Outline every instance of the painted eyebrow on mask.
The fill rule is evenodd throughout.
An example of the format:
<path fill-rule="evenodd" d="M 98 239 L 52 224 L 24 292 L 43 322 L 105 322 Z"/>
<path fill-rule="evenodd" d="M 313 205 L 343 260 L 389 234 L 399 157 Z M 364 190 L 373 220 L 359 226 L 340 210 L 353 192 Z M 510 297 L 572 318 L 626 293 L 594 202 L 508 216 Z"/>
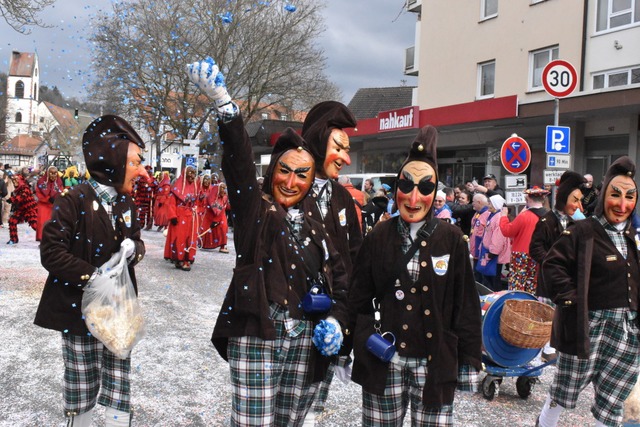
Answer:
<path fill-rule="evenodd" d="M 406 171 L 404 171 L 402 172 L 403 178 L 404 178 L 408 180 L 413 181 L 413 176 L 410 172 Z M 420 180 L 420 182 L 429 181 L 433 178 L 433 175 L 427 175 Z"/>
<path fill-rule="evenodd" d="M 636 193 L 637 193 L 637 188 L 633 188 L 626 191 L 628 192 L 624 193 L 621 189 L 614 185 L 611 186 L 612 190 L 613 190 L 616 192 L 621 194 L 632 195 Z"/>
<path fill-rule="evenodd" d="M 344 150 L 350 150 L 350 147 L 345 146 L 340 140 L 339 141 L 335 135 L 331 137 L 333 138 L 332 139 L 336 145 L 340 148 Z"/>
<path fill-rule="evenodd" d="M 145 158 L 141 153 L 138 153 L 138 156 L 141 162 L 144 162 Z"/>
<path fill-rule="evenodd" d="M 282 161 L 279 161 L 280 166 L 288 172 L 292 172 L 297 174 L 299 173 L 303 173 L 307 172 L 311 169 L 310 165 L 309 167 L 301 167 L 294 170 L 288 165 Z"/>

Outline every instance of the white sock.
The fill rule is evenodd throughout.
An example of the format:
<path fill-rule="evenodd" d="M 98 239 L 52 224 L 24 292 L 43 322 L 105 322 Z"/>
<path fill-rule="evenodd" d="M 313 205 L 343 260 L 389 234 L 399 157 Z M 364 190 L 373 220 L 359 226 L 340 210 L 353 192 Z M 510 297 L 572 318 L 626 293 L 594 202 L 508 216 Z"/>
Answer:
<path fill-rule="evenodd" d="M 74 415 L 73 418 L 72 423 L 67 424 L 76 427 L 90 427 L 92 423 L 94 409 L 93 408 L 89 410 L 89 411 L 79 415 Z"/>
<path fill-rule="evenodd" d="M 560 416 L 564 408 L 551 400 L 550 396 L 547 396 L 545 403 L 541 412 L 539 416 L 539 427 L 556 427 Z"/>
<path fill-rule="evenodd" d="M 117 410 L 116 408 L 107 407 L 105 410 L 105 427 L 130 427 L 130 413 Z"/>
<path fill-rule="evenodd" d="M 553 354 L 556 352 L 554 346 L 553 348 L 550 344 L 550 342 L 547 342 L 544 347 L 542 351 L 546 354 Z"/>
<path fill-rule="evenodd" d="M 306 416 L 302 427 L 314 427 L 316 419 L 316 414 L 312 407 L 308 412 Z"/>

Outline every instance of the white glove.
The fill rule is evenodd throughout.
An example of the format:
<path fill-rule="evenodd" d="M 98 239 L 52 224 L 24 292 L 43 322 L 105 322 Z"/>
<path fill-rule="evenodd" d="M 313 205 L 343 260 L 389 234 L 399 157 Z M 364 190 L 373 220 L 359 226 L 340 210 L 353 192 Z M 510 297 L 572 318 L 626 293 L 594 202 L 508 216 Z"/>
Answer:
<path fill-rule="evenodd" d="M 231 98 L 228 93 L 226 87 L 223 74 L 219 70 L 219 68 L 212 58 L 208 57 L 201 61 L 192 63 L 187 66 L 190 79 L 195 85 L 206 93 L 214 102 L 216 108 L 220 109 L 222 106 L 231 102 Z"/>
<path fill-rule="evenodd" d="M 332 316 L 328 316 L 325 320 L 329 323 L 335 326 L 334 341 L 338 343 L 338 348 L 342 346 L 343 340 L 344 339 L 340 324 L 339 323 L 336 318 Z"/>
<path fill-rule="evenodd" d="M 122 250 L 125 257 L 127 259 L 131 258 L 135 253 L 135 245 L 133 241 L 129 238 L 127 238 L 122 241 L 121 246 L 121 250 Z"/>

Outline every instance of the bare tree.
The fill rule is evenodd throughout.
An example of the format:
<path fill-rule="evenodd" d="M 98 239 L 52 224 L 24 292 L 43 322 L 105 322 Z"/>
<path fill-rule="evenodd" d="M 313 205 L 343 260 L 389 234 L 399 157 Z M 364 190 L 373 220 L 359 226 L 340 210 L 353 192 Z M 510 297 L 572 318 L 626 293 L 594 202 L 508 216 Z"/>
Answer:
<path fill-rule="evenodd" d="M 94 96 L 108 102 L 119 112 L 141 118 L 154 138 L 160 154 L 160 140 L 164 133 L 171 132 L 184 139 L 191 136 L 210 107 L 209 102 L 188 79 L 185 68 L 188 63 L 211 56 L 219 63 L 226 77 L 231 96 L 238 101 L 247 120 L 274 105 L 303 110 L 319 100 L 339 97 L 339 90 L 324 76 L 325 60 L 323 52 L 312 44 L 323 29 L 320 11 L 323 3 L 312 0 L 298 0 L 295 11 L 285 9 L 282 3 L 247 0 L 228 1 L 196 0 L 185 2 L 181 0 L 137 0 L 126 3 L 114 3 L 114 14 L 100 16 L 92 39 L 94 43 L 94 66 L 100 79 L 95 85 Z"/>
<path fill-rule="evenodd" d="M 31 34 L 30 26 L 48 27 L 38 18 L 38 14 L 47 7 L 55 3 L 55 0 L 0 0 L 0 13 L 7 23 L 15 30 L 24 34 Z"/>

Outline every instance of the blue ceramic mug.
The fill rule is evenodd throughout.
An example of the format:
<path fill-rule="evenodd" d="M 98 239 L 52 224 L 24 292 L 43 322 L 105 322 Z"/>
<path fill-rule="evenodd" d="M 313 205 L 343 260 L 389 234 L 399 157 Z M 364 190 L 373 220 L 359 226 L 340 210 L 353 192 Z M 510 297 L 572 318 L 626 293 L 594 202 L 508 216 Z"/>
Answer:
<path fill-rule="evenodd" d="M 324 293 L 322 289 L 318 286 L 314 285 L 308 293 L 304 297 L 302 301 L 302 307 L 305 313 L 312 314 L 319 314 L 326 313 L 330 310 L 332 303 L 332 299 L 328 294 Z"/>
<path fill-rule="evenodd" d="M 395 343 L 396 339 L 392 332 L 385 332 L 381 334 L 375 333 L 369 336 L 367 340 L 366 345 L 367 350 L 384 362 L 389 362 L 395 353 L 396 351 Z M 384 335 L 389 335 L 393 341 L 389 341 Z"/>

